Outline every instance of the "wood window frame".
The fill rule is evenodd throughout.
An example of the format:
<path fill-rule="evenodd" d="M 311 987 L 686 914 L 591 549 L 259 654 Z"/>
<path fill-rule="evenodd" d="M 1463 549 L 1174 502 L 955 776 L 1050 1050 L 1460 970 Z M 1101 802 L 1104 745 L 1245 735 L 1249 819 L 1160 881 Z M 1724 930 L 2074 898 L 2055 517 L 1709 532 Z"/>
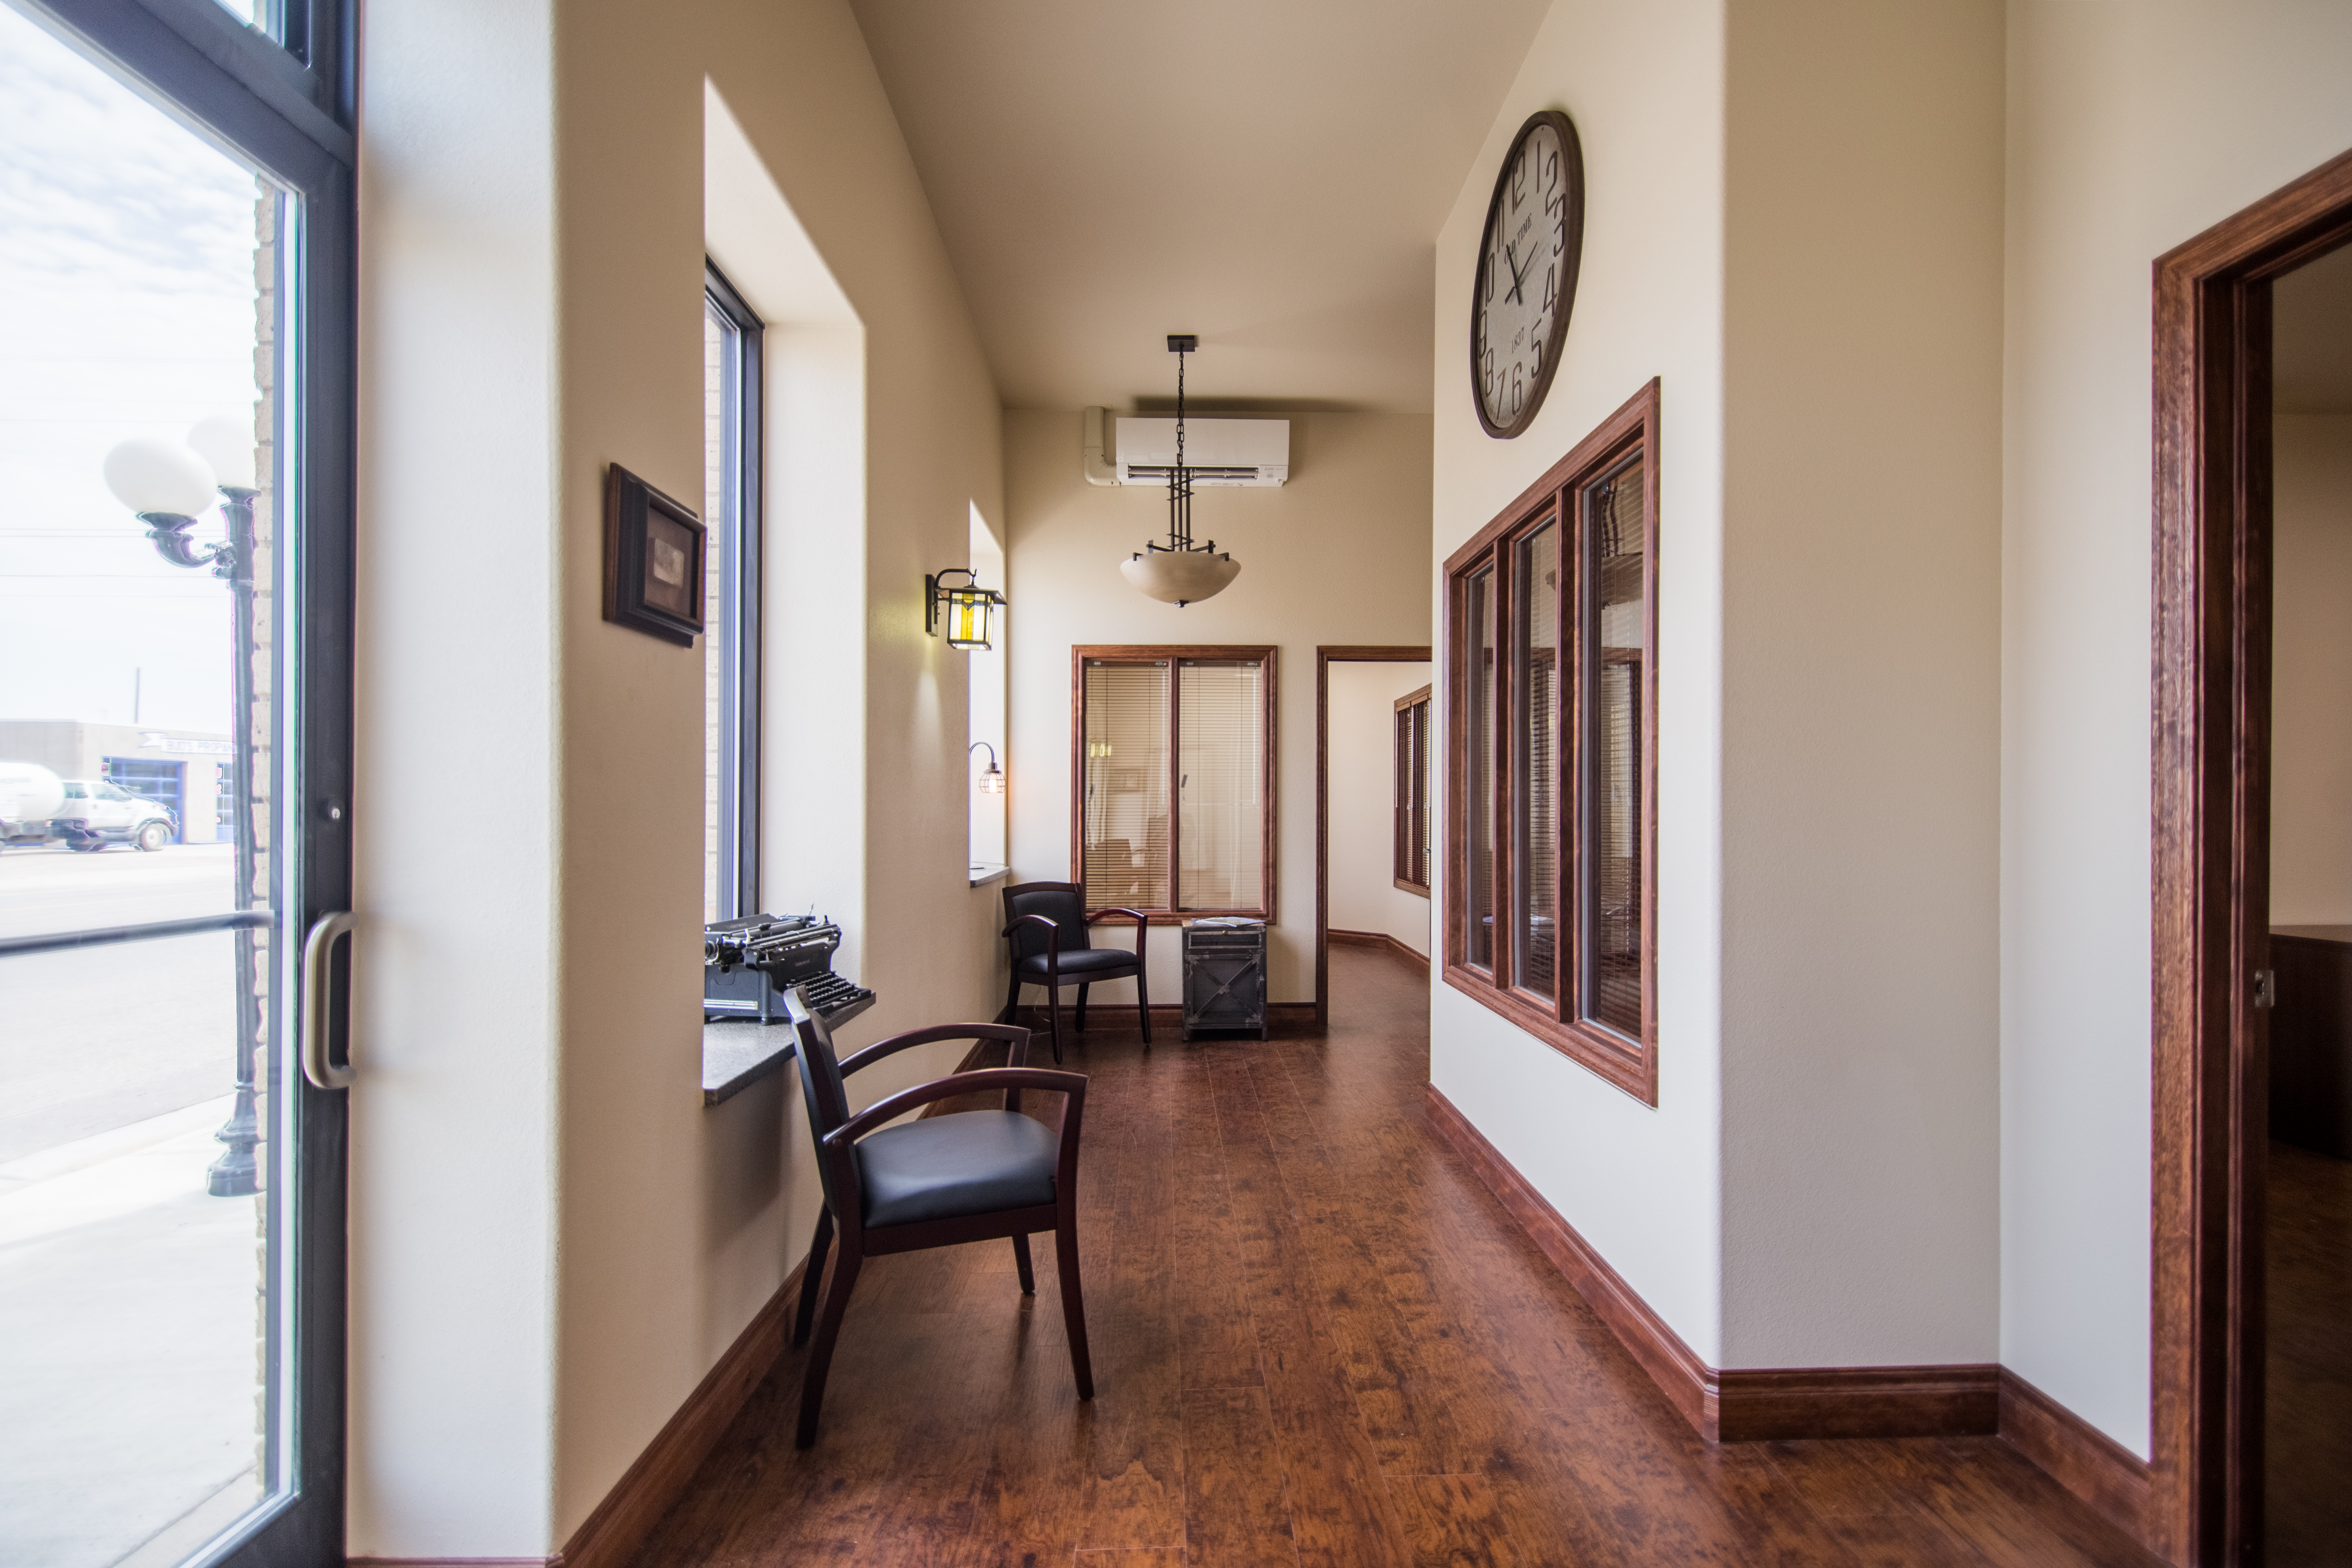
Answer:
<path fill-rule="evenodd" d="M 1265 765 L 1261 827 L 1261 906 L 1186 909 L 1142 906 L 1150 925 L 1175 926 L 1201 917 L 1236 916 L 1261 919 L 1270 927 L 1276 921 L 1276 847 L 1278 840 L 1278 647 L 1267 645 L 1073 645 L 1071 668 L 1070 880 L 1084 888 L 1086 729 L 1085 671 L 1089 661 L 1138 664 L 1165 661 L 1169 666 L 1169 894 L 1173 900 L 1180 874 L 1181 837 L 1179 780 L 1181 703 L 1177 667 L 1185 659 L 1258 663 L 1262 668 L 1261 735 Z"/>
<path fill-rule="evenodd" d="M 1657 651 L 1660 383 L 1654 379 L 1586 437 L 1445 561 L 1444 978 L 1455 988 L 1646 1104 L 1657 1104 L 1656 858 Z M 1582 886 L 1588 771 L 1580 656 L 1590 618 L 1585 590 L 1586 493 L 1638 453 L 1643 461 L 1643 636 L 1649 654 L 1639 693 L 1642 1017 L 1638 1039 L 1579 1016 L 1585 921 L 1568 918 Z M 1497 599 L 1495 752 L 1487 761 L 1497 847 L 1491 882 L 1493 909 L 1498 912 L 1514 908 L 1517 855 L 1513 744 L 1517 702 L 1507 644 L 1517 592 L 1511 579 L 1516 544 L 1549 519 L 1559 523 L 1563 561 L 1559 626 L 1563 647 L 1579 651 L 1570 679 L 1554 681 L 1554 724 L 1563 742 L 1555 841 L 1560 846 L 1552 930 L 1564 934 L 1554 958 L 1555 999 L 1519 989 L 1501 977 L 1506 936 L 1498 917 L 1491 967 L 1470 963 L 1468 894 L 1471 847 L 1467 797 L 1472 747 L 1469 588 L 1471 574 L 1491 568 Z"/>
<path fill-rule="evenodd" d="M 1435 850 L 1430 843 L 1430 788 L 1433 777 L 1428 751 L 1433 732 L 1433 685 L 1427 685 L 1395 700 L 1392 736 L 1392 883 L 1396 889 L 1425 899 L 1431 896 L 1429 875 Z M 1414 710 L 1420 710 L 1417 737 L 1414 732 Z M 1410 874 L 1417 869 L 1422 876 L 1417 879 Z"/>

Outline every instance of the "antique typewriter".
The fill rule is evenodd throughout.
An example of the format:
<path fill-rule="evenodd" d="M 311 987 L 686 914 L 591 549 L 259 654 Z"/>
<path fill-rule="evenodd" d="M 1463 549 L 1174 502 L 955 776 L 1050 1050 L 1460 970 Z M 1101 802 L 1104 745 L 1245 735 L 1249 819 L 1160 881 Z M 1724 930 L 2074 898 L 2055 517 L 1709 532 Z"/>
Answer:
<path fill-rule="evenodd" d="M 801 986 L 810 1007 L 833 1028 L 873 1005 L 875 994 L 833 973 L 830 965 L 842 939 L 838 926 L 813 916 L 779 917 L 764 913 L 705 927 L 706 973 L 704 1019 L 753 1018 L 763 1024 L 786 1021 L 785 993 Z"/>

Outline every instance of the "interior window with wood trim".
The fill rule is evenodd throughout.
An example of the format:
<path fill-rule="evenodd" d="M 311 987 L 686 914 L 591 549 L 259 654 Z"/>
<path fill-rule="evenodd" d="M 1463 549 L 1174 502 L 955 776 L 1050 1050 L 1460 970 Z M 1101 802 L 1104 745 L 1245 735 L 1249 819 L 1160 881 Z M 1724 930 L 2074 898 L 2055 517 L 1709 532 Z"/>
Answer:
<path fill-rule="evenodd" d="M 1276 649 L 1265 647 L 1078 647 L 1073 649 L 1073 879 L 1083 885 L 1087 908 L 1137 908 L 1164 924 L 1211 913 L 1274 919 Z"/>
<path fill-rule="evenodd" d="M 1430 893 L 1430 735 L 1432 687 L 1426 686 L 1394 700 L 1394 732 L 1393 883 L 1398 889 L 1427 898 Z"/>
<path fill-rule="evenodd" d="M 1656 1103 L 1655 829 L 1658 384 L 1654 380 L 1446 562 L 1448 672 L 1445 980 L 1644 1101 Z"/>

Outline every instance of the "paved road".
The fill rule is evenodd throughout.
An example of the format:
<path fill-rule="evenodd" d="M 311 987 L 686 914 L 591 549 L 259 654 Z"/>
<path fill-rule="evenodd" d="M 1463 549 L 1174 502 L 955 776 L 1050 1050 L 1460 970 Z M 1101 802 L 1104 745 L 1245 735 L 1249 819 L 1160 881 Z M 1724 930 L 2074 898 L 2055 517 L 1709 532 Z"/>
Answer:
<path fill-rule="evenodd" d="M 234 1023 L 234 936 L 217 932 L 96 949 L 0 959 L 0 1164 L 86 1136 L 217 1098 L 231 1088 Z M 233 853 L 226 846 L 184 846 L 150 855 L 121 847 L 84 855 L 57 847 L 0 850 L 0 937 L 224 913 L 233 907 Z"/>

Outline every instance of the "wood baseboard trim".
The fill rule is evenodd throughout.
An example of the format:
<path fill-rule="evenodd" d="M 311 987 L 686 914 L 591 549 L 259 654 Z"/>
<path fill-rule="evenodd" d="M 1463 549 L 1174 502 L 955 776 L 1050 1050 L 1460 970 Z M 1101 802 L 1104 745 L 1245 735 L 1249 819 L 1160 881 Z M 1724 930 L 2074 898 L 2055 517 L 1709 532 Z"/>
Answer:
<path fill-rule="evenodd" d="M 1701 1436 L 1710 1442 L 1819 1437 L 1989 1435 L 1997 1429 L 2000 1412 L 2000 1368 L 1988 1365 L 1727 1370 L 1710 1369 L 1433 1084 L 1425 1091 L 1431 1123 L 1459 1154 Z"/>
<path fill-rule="evenodd" d="M 2014 1373 L 2003 1368 L 2000 1377 L 1999 1434 L 2003 1439 L 2081 1500 L 2145 1545 L 2149 1545 L 2149 1514 L 2153 1483 L 2151 1465 Z"/>
<path fill-rule="evenodd" d="M 1379 949 L 1413 968 L 1425 979 L 1431 971 L 1428 955 L 1419 952 L 1390 933 L 1347 931 L 1332 928 L 1326 931 L 1327 941 L 1334 944 L 1360 946 Z"/>
<path fill-rule="evenodd" d="M 694 1474 L 784 1352 L 806 1262 L 790 1271 L 774 1293 L 556 1555 L 545 1560 L 545 1568 L 622 1568 L 689 1484 Z"/>
<path fill-rule="evenodd" d="M 1271 1003 L 1266 1005 L 1270 1033 L 1285 1037 L 1316 1033 L 1316 1006 L 1310 1003 Z M 1090 1003 L 1088 1034 L 1105 1030 L 1133 1032 L 1134 1006 L 1130 1002 Z M 1024 1004 L 1003 1020 L 1030 1027 L 1037 1037 L 1032 1040 L 1033 1063 L 1040 1048 L 1050 1058 L 1050 1045 L 1045 1037 L 1048 1026 L 1042 1004 Z M 1149 1010 L 1157 1042 L 1163 1031 L 1181 1042 L 1183 1008 L 1174 1005 L 1153 1004 Z M 1073 1003 L 1065 1001 L 1063 1014 L 1065 1029 L 1073 1029 Z M 1238 1037 L 1221 1035 L 1215 1037 L 1229 1038 Z"/>

